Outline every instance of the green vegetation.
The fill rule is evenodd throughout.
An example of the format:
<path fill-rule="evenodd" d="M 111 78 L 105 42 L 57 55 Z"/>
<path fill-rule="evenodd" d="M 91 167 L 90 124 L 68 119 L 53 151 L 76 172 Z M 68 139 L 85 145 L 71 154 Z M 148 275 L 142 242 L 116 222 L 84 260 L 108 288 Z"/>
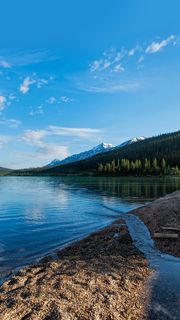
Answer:
<path fill-rule="evenodd" d="M 136 159 L 135 161 L 131 161 L 128 159 L 114 160 L 110 163 L 107 163 L 103 165 L 102 163 L 98 165 L 97 175 L 101 175 L 122 176 L 127 176 L 127 175 L 131 176 L 136 175 L 136 176 L 151 175 L 180 175 L 180 167 L 176 166 L 172 167 L 168 165 L 167 164 L 164 158 L 159 161 L 159 163 L 155 157 L 152 161 L 147 158 L 143 161 Z"/>
<path fill-rule="evenodd" d="M 0 176 L 3 176 L 9 174 L 11 172 L 13 171 L 10 169 L 5 168 L 1 167 L 0 168 Z"/>

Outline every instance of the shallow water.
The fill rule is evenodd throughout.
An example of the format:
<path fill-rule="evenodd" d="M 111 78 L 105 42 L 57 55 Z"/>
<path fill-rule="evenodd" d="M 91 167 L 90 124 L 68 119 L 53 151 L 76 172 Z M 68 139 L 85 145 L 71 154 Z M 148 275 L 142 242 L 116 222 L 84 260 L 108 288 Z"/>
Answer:
<path fill-rule="evenodd" d="M 69 177 L 0 177 L 0 276 L 1 280 L 11 272 L 22 266 L 29 264 L 63 246 L 109 224 L 119 216 L 119 212 L 113 212 L 106 209 L 105 206 L 117 204 L 120 211 L 126 212 L 167 193 L 180 189 L 180 179 L 176 178 L 87 178 L 77 177 L 73 178 Z"/>
<path fill-rule="evenodd" d="M 161 252 L 155 247 L 154 242 L 151 237 L 148 229 L 144 223 L 138 217 L 131 214 L 125 213 L 121 213 L 118 208 L 118 205 L 111 207 L 105 207 L 109 210 L 113 212 L 119 212 L 120 215 L 125 221 L 134 244 L 145 256 L 148 260 L 151 267 L 155 269 L 156 273 L 153 277 L 151 297 L 150 298 L 150 309 L 148 319 L 151 320 L 171 320 L 178 320 L 180 317 L 180 259 L 167 254 Z"/>

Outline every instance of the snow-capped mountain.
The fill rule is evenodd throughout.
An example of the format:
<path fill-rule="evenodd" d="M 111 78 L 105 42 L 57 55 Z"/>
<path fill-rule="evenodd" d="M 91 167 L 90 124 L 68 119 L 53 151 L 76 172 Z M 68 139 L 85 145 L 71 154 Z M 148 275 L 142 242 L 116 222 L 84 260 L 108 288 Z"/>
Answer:
<path fill-rule="evenodd" d="M 141 137 L 137 138 L 139 137 L 135 137 L 122 143 L 116 147 L 114 148 L 118 148 L 123 147 L 130 144 L 137 142 L 142 141 L 146 139 L 146 137 L 142 136 Z"/>
<path fill-rule="evenodd" d="M 147 139 L 143 136 L 142 136 L 138 138 L 136 137 L 124 142 L 119 145 L 115 147 L 114 145 L 106 143 L 102 143 L 90 150 L 77 154 L 75 154 L 64 159 L 63 160 L 55 159 L 50 163 L 46 166 L 53 166 L 61 164 L 65 164 L 83 160 L 102 153 L 110 151 L 114 149 L 123 147 L 127 145 L 141 141 Z"/>
<path fill-rule="evenodd" d="M 109 151 L 115 147 L 111 144 L 106 143 L 102 143 L 92 149 L 78 154 L 75 154 L 66 158 L 63 160 L 54 159 L 51 163 L 48 164 L 48 166 L 53 166 L 61 164 L 65 164 L 82 160 L 89 158 L 95 155 Z"/>

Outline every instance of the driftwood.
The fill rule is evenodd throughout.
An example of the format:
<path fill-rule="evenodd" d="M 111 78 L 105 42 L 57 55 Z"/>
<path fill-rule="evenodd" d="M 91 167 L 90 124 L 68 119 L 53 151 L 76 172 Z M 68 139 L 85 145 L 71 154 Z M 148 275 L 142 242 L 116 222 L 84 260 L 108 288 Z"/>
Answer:
<path fill-rule="evenodd" d="M 161 227 L 162 230 L 169 230 L 173 231 L 180 232 L 180 228 L 176 227 L 172 227 L 168 226 L 166 227 Z"/>
<path fill-rule="evenodd" d="M 177 239 L 178 238 L 178 234 L 170 233 L 154 233 L 154 238 L 159 239 Z"/>

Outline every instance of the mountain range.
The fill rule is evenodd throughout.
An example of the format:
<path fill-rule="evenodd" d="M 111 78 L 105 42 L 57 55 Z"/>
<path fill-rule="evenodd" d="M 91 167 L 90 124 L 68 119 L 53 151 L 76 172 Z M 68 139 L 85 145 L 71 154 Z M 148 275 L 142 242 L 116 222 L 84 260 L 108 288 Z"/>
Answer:
<path fill-rule="evenodd" d="M 64 161 L 68 161 L 74 159 L 73 162 L 62 163 L 54 165 L 30 169 L 30 168 L 18 170 L 14 170 L 7 175 L 23 175 L 27 176 L 30 175 L 41 176 L 48 175 L 46 176 L 82 175 L 86 176 L 98 174 L 99 167 L 108 165 L 121 163 L 128 160 L 132 167 L 136 164 L 141 165 L 141 170 L 144 170 L 145 163 L 152 168 L 156 168 L 156 174 L 158 171 L 161 175 L 165 170 L 169 175 L 176 173 L 180 174 L 180 131 L 163 134 L 148 138 L 141 137 L 139 138 L 134 138 L 123 143 L 115 147 L 109 144 L 102 144 L 84 153 L 72 156 L 63 160 Z M 153 175 L 155 171 L 151 170 L 148 174 Z M 86 156 L 83 160 L 82 158 Z"/>
<path fill-rule="evenodd" d="M 136 137 L 124 142 L 119 145 L 115 147 L 114 145 L 107 143 L 102 143 L 91 149 L 87 151 L 82 152 L 78 154 L 75 154 L 64 159 L 63 160 L 55 159 L 46 166 L 50 167 L 64 164 L 72 163 L 78 161 L 84 160 L 92 157 L 99 154 L 111 151 L 117 148 L 117 149 L 136 142 L 141 141 L 147 139 L 143 136 L 142 136 L 138 138 Z"/>

